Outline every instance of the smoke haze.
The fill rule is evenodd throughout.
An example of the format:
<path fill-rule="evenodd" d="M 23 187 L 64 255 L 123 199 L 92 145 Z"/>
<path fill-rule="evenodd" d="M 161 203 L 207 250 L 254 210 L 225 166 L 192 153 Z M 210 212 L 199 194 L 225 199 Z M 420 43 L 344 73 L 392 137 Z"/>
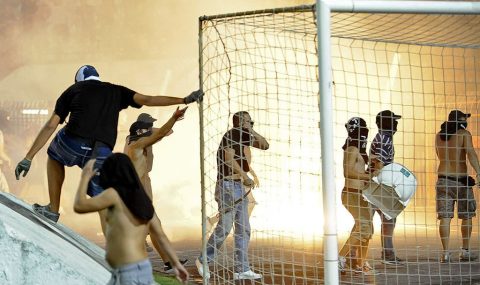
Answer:
<path fill-rule="evenodd" d="M 2 166 L 10 184 L 11 191 L 29 202 L 48 203 L 45 165 L 47 144 L 34 159 L 31 173 L 20 181 L 16 181 L 13 175 L 13 168 L 25 155 L 39 129 L 50 116 L 41 115 L 20 121 L 19 111 L 33 104 L 52 112 L 56 99 L 73 81 L 75 72 L 80 65 L 91 64 L 98 68 L 102 80 L 124 85 L 142 94 L 155 95 L 160 94 L 181 97 L 198 88 L 198 16 L 297 5 L 304 1 L 286 0 L 252 1 L 211 0 L 197 1 L 186 0 L 102 1 L 93 0 L 81 1 L 43 0 L 2 0 L 0 31 L 2 39 L 0 50 L 2 61 L 0 68 L 0 104 L 2 117 L 0 128 L 5 134 L 6 148 L 12 160 L 10 167 Z M 154 203 L 167 233 L 172 240 L 192 239 L 200 241 L 200 189 L 198 111 L 197 106 L 191 105 L 185 119 L 174 126 L 174 134 L 154 146 L 155 159 L 152 174 L 154 194 Z M 62 194 L 62 222 L 92 239 L 103 240 L 96 234 L 101 232 L 97 214 L 81 215 L 73 214 L 72 205 L 80 173 L 78 168 L 68 168 Z M 119 125 L 119 134 L 115 151 L 122 151 L 128 128 L 140 112 L 148 112 L 158 119 L 155 126 L 160 127 L 176 108 L 144 108 L 140 110 L 130 109 L 121 113 Z"/>

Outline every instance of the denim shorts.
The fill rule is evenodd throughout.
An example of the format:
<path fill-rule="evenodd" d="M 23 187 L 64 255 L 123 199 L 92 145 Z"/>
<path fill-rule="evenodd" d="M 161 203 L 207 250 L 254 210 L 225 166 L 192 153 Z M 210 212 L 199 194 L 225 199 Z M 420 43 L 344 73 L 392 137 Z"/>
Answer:
<path fill-rule="evenodd" d="M 78 137 L 73 137 L 65 133 L 65 128 L 62 128 L 56 135 L 52 141 L 47 151 L 48 157 L 67 167 L 77 166 L 81 168 L 92 158 L 97 158 L 93 169 L 101 169 L 102 166 L 105 160 L 113 151 L 105 144 L 98 144 L 95 148 L 94 143 Z M 99 176 L 97 175 L 90 180 L 88 187 L 87 194 L 92 197 L 98 195 L 104 190 L 98 183 Z"/>
<path fill-rule="evenodd" d="M 143 285 L 148 285 L 155 284 L 153 278 L 152 268 L 149 259 L 147 259 L 142 261 L 135 263 L 125 265 L 115 269 L 112 272 L 112 277 L 107 285 L 128 285 L 132 284 Z"/>

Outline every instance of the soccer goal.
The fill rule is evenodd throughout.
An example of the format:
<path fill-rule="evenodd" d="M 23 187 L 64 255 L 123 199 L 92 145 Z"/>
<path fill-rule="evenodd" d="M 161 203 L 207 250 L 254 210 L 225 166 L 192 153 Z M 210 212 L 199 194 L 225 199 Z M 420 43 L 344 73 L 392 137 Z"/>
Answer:
<path fill-rule="evenodd" d="M 268 140 L 270 147 L 266 150 L 249 147 L 251 154 L 249 165 L 258 178 L 258 186 L 244 192 L 233 204 L 248 199 L 252 209 L 249 220 L 251 228 L 248 254 L 250 269 L 263 275 L 255 284 L 335 284 L 340 282 L 349 284 L 380 283 L 435 283 L 480 280 L 480 264 L 476 261 L 461 263 L 457 259 L 448 264 L 439 264 L 441 248 L 435 202 L 435 185 L 437 177 L 437 162 L 434 140 L 442 122 L 447 120 L 450 110 L 459 109 L 472 114 L 468 128 L 472 134 L 474 147 L 480 147 L 477 96 L 480 90 L 480 3 L 424 1 L 320 1 L 313 5 L 200 17 L 199 25 L 200 84 L 206 94 L 200 107 L 203 257 L 210 237 L 222 212 L 218 207 L 219 191 L 215 191 L 222 177 L 217 174 L 217 151 L 225 133 L 233 127 L 233 114 L 246 110 L 254 122 L 253 129 Z M 395 252 L 404 260 L 402 266 L 390 267 L 381 262 L 380 220 L 375 216 L 374 225 L 375 230 L 367 259 L 378 275 L 372 276 L 354 274 L 338 275 L 338 250 L 348 237 L 354 220 L 343 206 L 340 197 L 344 183 L 342 146 L 347 136 L 344 125 L 350 117 L 359 116 L 365 119 L 370 130 L 368 146 L 377 132 L 376 115 L 383 110 L 390 110 L 402 116 L 394 140 L 396 162 L 408 168 L 417 178 L 416 193 L 397 219 L 394 237 Z M 210 279 L 204 278 L 204 284 L 235 284 L 236 258 L 233 228 L 230 235 L 217 250 L 209 265 Z M 461 245 L 461 223 L 455 216 L 451 224 L 450 247 L 457 256 Z M 470 249 L 478 254 L 480 240 L 478 219 L 474 218 Z"/>

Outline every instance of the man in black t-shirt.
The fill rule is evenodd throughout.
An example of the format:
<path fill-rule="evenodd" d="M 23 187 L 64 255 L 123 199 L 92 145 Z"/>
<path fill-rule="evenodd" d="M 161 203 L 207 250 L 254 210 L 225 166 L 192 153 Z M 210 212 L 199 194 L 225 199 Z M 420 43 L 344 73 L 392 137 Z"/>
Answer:
<path fill-rule="evenodd" d="M 200 90 L 196 91 L 184 98 L 161 96 L 146 96 L 122 86 L 100 81 L 98 73 L 94 67 L 89 65 L 84 65 L 77 71 L 74 84 L 67 89 L 57 100 L 54 112 L 51 117 L 40 131 L 30 149 L 22 161 L 18 163 L 15 172 L 17 181 L 23 171 L 23 177 L 28 173 L 32 160 L 36 154 L 45 144 L 59 125 L 63 123 L 69 114 L 68 124 L 58 132 L 48 148 L 47 172 L 49 189 L 50 204 L 45 206 L 33 205 L 35 212 L 44 216 L 55 222 L 59 220 L 59 213 L 61 189 L 65 177 L 64 167 L 78 165 L 81 169 L 89 159 L 96 158 L 95 169 L 100 169 L 104 161 L 111 153 L 116 141 L 119 112 L 130 106 L 139 109 L 142 105 L 153 106 L 165 106 L 191 103 L 202 99 L 204 93 Z M 94 197 L 104 190 L 98 185 L 98 175 L 90 182 L 87 194 Z M 104 226 L 103 213 L 101 213 L 102 229 Z"/>
<path fill-rule="evenodd" d="M 235 280 L 246 279 L 257 279 L 262 278 L 262 275 L 252 271 L 249 264 L 248 255 L 248 246 L 250 238 L 250 228 L 248 212 L 248 200 L 244 185 L 251 188 L 254 183 L 247 175 L 250 169 L 244 149 L 249 146 L 264 150 L 268 149 L 269 145 L 266 139 L 253 130 L 253 122 L 248 112 L 241 111 L 233 114 L 233 128 L 227 131 L 222 138 L 221 142 L 217 151 L 217 183 L 215 191 L 215 198 L 218 204 L 219 210 L 219 221 L 208 241 L 206 253 L 206 257 L 200 256 L 196 261 L 196 265 L 200 275 L 209 278 L 208 267 L 203 264 L 204 259 L 208 262 L 212 261 L 216 253 L 216 250 L 220 248 L 234 225 L 235 255 L 235 271 L 233 277 Z"/>

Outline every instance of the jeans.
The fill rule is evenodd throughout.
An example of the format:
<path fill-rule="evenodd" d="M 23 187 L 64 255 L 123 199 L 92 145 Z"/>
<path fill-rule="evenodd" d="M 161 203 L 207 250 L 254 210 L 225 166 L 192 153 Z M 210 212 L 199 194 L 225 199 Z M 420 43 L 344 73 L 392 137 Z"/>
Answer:
<path fill-rule="evenodd" d="M 219 221 L 208 240 L 207 247 L 207 261 L 210 262 L 215 258 L 216 252 L 220 249 L 234 225 L 234 248 L 235 272 L 241 273 L 250 270 L 248 255 L 248 249 L 251 233 L 248 212 L 248 199 L 241 181 L 219 180 L 215 190 L 215 199 L 218 203 L 219 217 Z M 199 259 L 202 260 L 202 255 Z"/>
<path fill-rule="evenodd" d="M 63 165 L 69 167 L 76 165 L 83 168 L 87 161 L 94 157 L 96 158 L 94 169 L 100 170 L 105 160 L 112 152 L 110 148 L 104 144 L 95 147 L 93 142 L 88 142 L 80 138 L 70 136 L 65 133 L 65 128 L 62 128 L 56 135 L 52 141 L 47 151 L 49 157 Z M 98 181 L 100 176 L 96 175 L 90 180 L 88 187 L 87 194 L 92 197 L 101 193 L 104 189 L 99 186 Z"/>

